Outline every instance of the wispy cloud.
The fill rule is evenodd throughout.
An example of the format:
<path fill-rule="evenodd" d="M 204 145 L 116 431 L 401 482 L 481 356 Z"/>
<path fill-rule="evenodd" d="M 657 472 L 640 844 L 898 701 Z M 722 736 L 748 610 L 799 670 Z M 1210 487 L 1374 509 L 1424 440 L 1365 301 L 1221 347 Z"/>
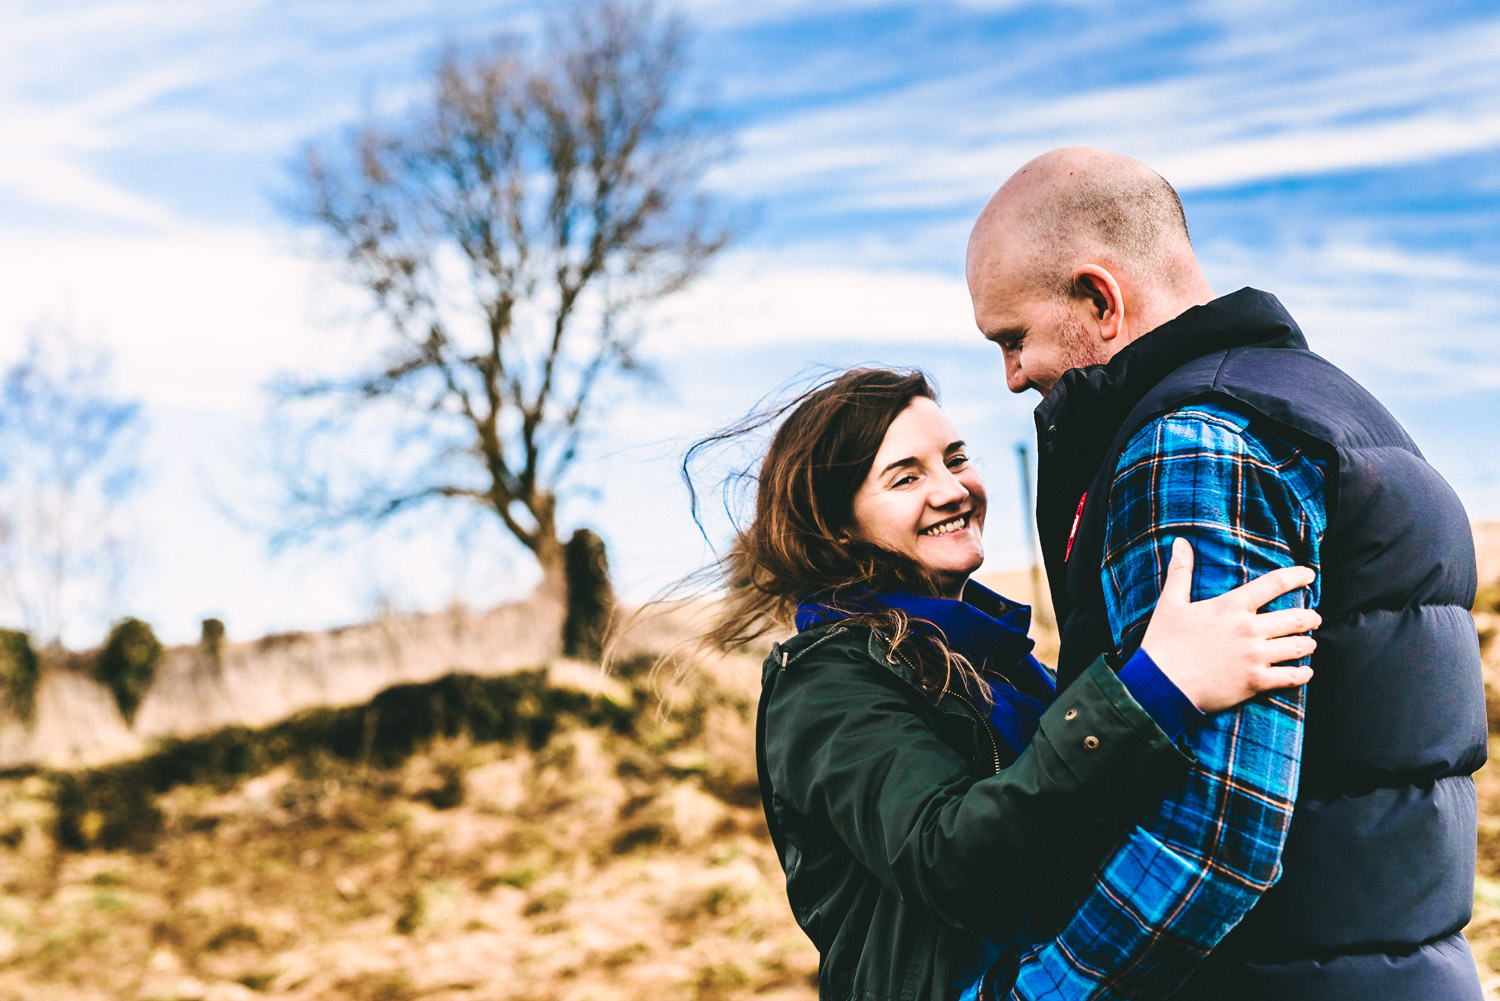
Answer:
<path fill-rule="evenodd" d="M 484 25 L 486 34 L 516 21 L 518 5 L 492 2 L 442 4 L 404 0 L 357 4 L 344 0 L 294 8 L 271 0 L 227 0 L 211 4 L 157 0 L 145 3 L 25 4 L 10 12 L 0 38 L 0 128 L 9 139 L 0 149 L 0 195 L 36 210 L 55 209 L 73 217 L 159 228 L 179 221 L 169 180 L 125 183 L 113 171 L 118 155 L 176 155 L 182 160 L 213 155 L 249 157 L 271 164 L 281 160 L 300 138 L 369 110 L 406 102 L 422 59 L 452 30 Z M 522 4 L 525 24 L 535 20 Z"/>
<path fill-rule="evenodd" d="M 828 212 L 959 205 L 982 199 L 1023 159 L 1053 145 L 1088 141 L 1148 159 L 1184 190 L 1405 164 L 1500 146 L 1500 18 L 1455 27 L 1433 28 L 1402 38 L 1402 45 L 1381 47 L 1379 59 L 1298 50 L 1301 66 L 1290 72 L 1291 53 L 1257 64 L 1235 59 L 1186 58 L 1189 69 L 1131 83 L 1114 82 L 1039 95 L 1027 85 L 1025 67 L 957 67 L 945 74 L 919 75 L 905 86 L 755 124 L 741 138 L 745 156 L 719 177 L 736 190 L 819 193 Z M 1086 60 L 1112 55 L 1104 40 L 1095 39 L 1074 58 Z M 1202 43 L 1206 51 L 1224 51 L 1212 37 Z"/>
<path fill-rule="evenodd" d="M 1199 249 L 1210 279 L 1224 292 L 1248 283 L 1274 292 L 1290 307 L 1315 348 L 1365 381 L 1379 396 L 1395 399 L 1429 395 L 1439 385 L 1446 394 L 1500 389 L 1500 358 L 1492 348 L 1500 336 L 1488 290 L 1500 281 L 1500 266 L 1451 251 L 1417 251 L 1382 241 L 1362 241 L 1335 235 L 1316 242 L 1296 242 L 1252 251 L 1227 241 L 1207 239 Z"/>

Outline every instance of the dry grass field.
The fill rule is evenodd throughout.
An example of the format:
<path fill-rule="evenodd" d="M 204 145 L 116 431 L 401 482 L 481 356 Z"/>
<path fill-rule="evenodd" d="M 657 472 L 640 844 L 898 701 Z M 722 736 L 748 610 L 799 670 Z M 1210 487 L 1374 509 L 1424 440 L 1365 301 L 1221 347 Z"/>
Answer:
<path fill-rule="evenodd" d="M 171 746 L 155 759 L 80 776 L 43 772 L 0 777 L 0 1001 L 322 1001 L 647 1001 L 788 1001 L 815 997 L 816 955 L 791 920 L 758 804 L 752 752 L 757 663 L 733 657 L 665 689 L 672 711 L 659 712 L 658 686 L 637 667 L 607 681 L 585 666 L 563 662 L 504 680 L 419 683 L 363 706 L 302 714 L 276 729 L 231 731 Z M 1500 773 L 1488 766 L 1480 775 L 1480 873 L 1471 938 L 1488 996 L 1500 999 Z M 1500 588 L 1483 593 L 1475 616 L 1484 642 L 1487 684 L 1500 694 Z M 1500 572 L 1500 529 L 1480 531 L 1481 567 L 1492 582 Z M 1024 591 L 1021 577 L 1001 584 Z M 667 628 L 647 644 L 668 642 Z"/>
<path fill-rule="evenodd" d="M 741 683 L 724 687 L 706 680 L 679 692 L 674 713 L 660 717 L 640 678 L 602 685 L 587 669 L 561 664 L 534 688 L 506 694 L 515 711 L 510 733 L 433 737 L 406 759 L 380 765 L 384 736 L 351 755 L 303 747 L 261 772 L 251 763 L 238 777 L 201 775 L 154 796 L 152 811 L 95 785 L 71 811 L 71 848 L 58 845 L 59 807 L 51 775 L 13 777 L 0 785 L 0 998 L 33 1001 L 256 999 L 380 1001 L 809 998 L 817 956 L 789 918 L 760 811 L 753 764 L 753 664 L 724 665 Z M 206 744 L 194 754 L 232 759 Z"/>

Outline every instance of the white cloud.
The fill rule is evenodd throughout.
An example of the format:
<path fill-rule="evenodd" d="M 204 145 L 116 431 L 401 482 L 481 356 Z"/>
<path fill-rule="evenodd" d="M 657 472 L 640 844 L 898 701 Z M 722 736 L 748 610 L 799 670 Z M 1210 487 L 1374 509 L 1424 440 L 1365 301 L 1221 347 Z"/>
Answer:
<path fill-rule="evenodd" d="M 1318 128 L 1261 138 L 1232 141 L 1201 149 L 1183 149 L 1155 157 L 1152 165 L 1182 190 L 1206 187 L 1224 187 L 1272 178 L 1287 178 L 1377 167 L 1389 167 L 1489 149 L 1500 144 L 1500 107 L 1485 115 L 1469 117 L 1438 111 L 1380 123 Z"/>
<path fill-rule="evenodd" d="M 69 236 L 36 231 L 7 235 L 0 243 L 0 272 L 7 275 L 11 292 L 0 300 L 0 334 L 19 344 L 25 327 L 42 317 L 54 318 L 113 347 L 119 373 L 128 390 L 153 405 L 248 412 L 261 406 L 261 385 L 279 369 L 323 367 L 351 341 L 350 320 L 363 306 L 354 294 L 323 280 L 320 266 L 260 231 L 182 228 L 156 233 L 101 236 L 82 243 Z"/>
<path fill-rule="evenodd" d="M 709 344 L 720 350 L 773 349 L 781 345 L 831 341 L 880 346 L 932 343 L 960 346 L 979 342 L 963 280 L 953 274 L 894 268 L 874 270 L 854 265 L 820 264 L 772 253 L 742 253 L 724 261 L 708 276 L 659 308 L 647 346 L 668 355 L 702 350 Z"/>
<path fill-rule="evenodd" d="M 1381 242 L 1366 242 L 1337 237 L 1322 241 L 1251 250 L 1221 241 L 1201 241 L 1200 254 L 1210 279 L 1221 293 L 1249 284 L 1277 294 L 1297 318 L 1314 349 L 1349 370 L 1381 398 L 1409 397 L 1441 385 L 1445 394 L 1500 389 L 1500 356 L 1492 349 L 1500 334 L 1487 291 L 1500 281 L 1500 267 L 1445 251 L 1420 252 Z"/>

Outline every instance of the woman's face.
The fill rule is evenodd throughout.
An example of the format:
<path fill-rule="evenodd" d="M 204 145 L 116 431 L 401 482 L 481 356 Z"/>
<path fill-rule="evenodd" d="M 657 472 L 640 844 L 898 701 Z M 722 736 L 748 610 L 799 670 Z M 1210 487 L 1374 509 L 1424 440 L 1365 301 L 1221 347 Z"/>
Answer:
<path fill-rule="evenodd" d="M 987 501 L 982 481 L 969 460 L 964 443 L 937 403 L 924 397 L 917 397 L 895 418 L 886 433 L 867 476 L 853 500 L 854 533 L 863 540 L 910 557 L 936 577 L 944 597 L 958 598 L 966 581 L 983 561 L 982 530 Z"/>

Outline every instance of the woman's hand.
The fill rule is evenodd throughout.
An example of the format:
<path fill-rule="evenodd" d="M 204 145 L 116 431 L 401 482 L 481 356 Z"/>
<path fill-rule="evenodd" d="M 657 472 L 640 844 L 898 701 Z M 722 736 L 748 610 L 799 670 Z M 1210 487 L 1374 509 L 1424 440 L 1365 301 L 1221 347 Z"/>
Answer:
<path fill-rule="evenodd" d="M 1321 617 L 1311 609 L 1293 608 L 1257 614 L 1257 609 L 1281 595 L 1314 582 L 1314 571 L 1306 567 L 1279 568 L 1218 596 L 1196 602 L 1190 600 L 1194 550 L 1186 539 L 1176 538 L 1165 581 L 1141 645 L 1165 676 L 1202 711 L 1209 712 L 1230 708 L 1263 691 L 1306 684 L 1314 672 L 1308 667 L 1271 665 L 1311 655 L 1317 643 L 1305 633 L 1321 625 Z"/>

